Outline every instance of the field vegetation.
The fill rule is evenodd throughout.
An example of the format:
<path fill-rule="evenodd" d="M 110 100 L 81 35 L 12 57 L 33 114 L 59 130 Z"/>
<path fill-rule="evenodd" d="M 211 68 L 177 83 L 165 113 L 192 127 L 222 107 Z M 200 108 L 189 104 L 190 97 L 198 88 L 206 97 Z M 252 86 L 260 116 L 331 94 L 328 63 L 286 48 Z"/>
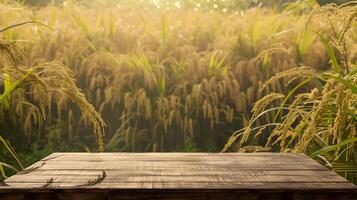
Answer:
<path fill-rule="evenodd" d="M 335 2 L 339 5 L 321 1 L 280 1 L 273 4 L 269 1 L 216 1 L 212 0 L 148 1 L 115 0 L 107 1 L 31 1 L 19 2 L 2 0 L 0 6 L 0 61 L 1 65 L 0 114 L 0 171 L 3 176 L 14 168 L 19 169 L 54 151 L 133 151 L 137 152 L 152 151 L 207 151 L 211 152 L 228 151 L 276 151 L 306 153 L 354 181 L 356 176 L 357 149 L 356 143 L 357 57 L 356 2 Z"/>

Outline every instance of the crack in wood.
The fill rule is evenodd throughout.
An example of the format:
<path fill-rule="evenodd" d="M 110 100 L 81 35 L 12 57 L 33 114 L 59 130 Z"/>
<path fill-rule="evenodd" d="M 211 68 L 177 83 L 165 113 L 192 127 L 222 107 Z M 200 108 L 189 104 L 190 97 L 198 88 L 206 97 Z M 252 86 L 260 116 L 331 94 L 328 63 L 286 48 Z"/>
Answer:
<path fill-rule="evenodd" d="M 44 188 L 52 187 L 50 186 L 54 183 L 54 179 L 52 176 L 50 179 L 45 182 L 47 183 L 42 186 Z"/>
<path fill-rule="evenodd" d="M 0 186 L 7 186 L 8 187 L 9 186 L 6 182 L 2 181 L 0 182 Z"/>
<path fill-rule="evenodd" d="M 107 176 L 105 171 L 103 170 L 101 175 L 97 175 L 99 176 L 95 179 L 93 180 L 88 180 L 88 183 L 82 185 L 78 185 L 77 187 L 90 186 L 91 186 L 101 183 Z"/>

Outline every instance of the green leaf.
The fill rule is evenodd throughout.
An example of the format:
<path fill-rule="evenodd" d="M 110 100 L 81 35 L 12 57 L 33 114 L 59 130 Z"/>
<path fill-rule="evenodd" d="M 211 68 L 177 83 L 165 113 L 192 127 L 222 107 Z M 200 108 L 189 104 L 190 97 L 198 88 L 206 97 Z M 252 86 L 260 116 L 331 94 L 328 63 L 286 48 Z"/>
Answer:
<path fill-rule="evenodd" d="M 36 21 L 25 21 L 25 22 L 14 24 L 10 26 L 6 27 L 2 29 L 0 29 L 0 33 L 1 33 L 14 28 L 17 27 L 22 26 L 28 24 L 35 24 L 46 27 L 47 28 L 53 31 L 55 30 L 51 27 L 43 23 Z"/>
<path fill-rule="evenodd" d="M 305 32 L 301 33 L 300 33 L 298 37 L 296 42 L 297 44 L 297 50 L 298 56 L 301 62 L 302 56 L 303 56 L 307 54 L 310 47 L 313 42 L 315 41 L 316 37 L 313 33 L 309 32 Z M 300 35 L 302 34 L 302 36 Z"/>
<path fill-rule="evenodd" d="M 0 176 L 4 178 L 6 178 L 6 175 L 2 164 L 0 162 Z"/>
<path fill-rule="evenodd" d="M 29 71 L 28 73 L 24 75 L 19 79 L 14 82 L 10 85 L 8 85 L 8 87 L 4 92 L 4 93 L 0 95 L 0 104 L 2 104 L 8 99 L 9 99 L 11 94 L 19 88 L 22 84 L 32 73 L 32 71 Z"/>
<path fill-rule="evenodd" d="M 5 172 L 4 167 L 6 167 L 15 171 L 16 172 L 18 172 L 18 170 L 13 166 L 9 164 L 2 162 L 0 162 L 0 171 L 1 175 L 5 177 Z"/>
<path fill-rule="evenodd" d="M 16 153 L 10 145 L 5 141 L 3 137 L 0 136 L 0 142 L 3 143 L 4 147 L 5 145 L 5 150 L 6 148 L 17 162 L 20 165 L 21 169 L 25 169 L 24 168 L 21 162 Z"/>
<path fill-rule="evenodd" d="M 165 96 L 166 92 L 166 82 L 164 77 L 160 78 L 156 81 L 156 86 L 157 90 L 160 95 L 161 96 Z"/>
<path fill-rule="evenodd" d="M 345 140 L 337 144 L 328 146 L 318 150 L 310 154 L 309 156 L 313 158 L 318 156 L 321 155 L 327 154 L 327 153 L 335 150 L 341 147 L 345 146 L 349 144 L 357 141 L 357 137 L 353 137 L 353 138 Z"/>
<path fill-rule="evenodd" d="M 352 93 L 357 94 L 357 85 L 355 85 L 347 80 L 344 79 L 340 77 L 333 76 L 327 75 L 331 78 L 333 78 L 337 80 L 346 86 L 350 89 L 351 89 Z"/>
<path fill-rule="evenodd" d="M 11 77 L 7 74 L 5 74 L 5 77 L 3 82 L 4 88 L 4 93 L 11 88 L 12 83 L 11 82 Z M 8 109 L 10 108 L 11 96 L 8 96 L 8 97 L 4 99 L 4 103 L 3 103 L 5 108 Z"/>
<path fill-rule="evenodd" d="M 310 77 L 309 79 L 307 79 L 301 82 L 291 90 L 290 90 L 288 94 L 284 99 L 281 104 L 274 118 L 274 122 L 276 122 L 281 111 L 287 101 L 296 91 L 298 89 L 312 80 L 311 79 Z"/>
<path fill-rule="evenodd" d="M 315 32 L 320 38 L 320 39 L 324 46 L 327 51 L 329 57 L 331 61 L 331 63 L 336 73 L 340 73 L 341 69 L 340 65 L 338 64 L 337 59 L 335 55 L 334 51 L 328 40 L 321 34 L 317 32 Z"/>

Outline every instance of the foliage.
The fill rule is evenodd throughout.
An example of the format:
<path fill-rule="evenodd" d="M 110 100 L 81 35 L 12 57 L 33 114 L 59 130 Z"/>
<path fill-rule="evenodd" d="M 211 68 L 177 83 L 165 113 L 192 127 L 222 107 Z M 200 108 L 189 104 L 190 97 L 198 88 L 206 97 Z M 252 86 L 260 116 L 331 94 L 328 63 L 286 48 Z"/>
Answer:
<path fill-rule="evenodd" d="M 3 76 L 3 91 L 0 95 L 1 114 L 0 115 L 2 128 L 1 129 L 0 144 L 16 161 L 23 170 L 23 166 L 10 142 L 6 141 L 7 136 L 11 137 L 6 130 L 9 128 L 8 120 L 20 118 L 18 122 L 24 128 L 31 126 L 33 122 L 38 123 L 41 128 L 43 121 L 46 120 L 46 107 L 50 107 L 51 103 L 56 100 L 56 95 L 67 98 L 76 104 L 80 109 L 84 117 L 93 124 L 94 131 L 97 135 L 100 148 L 102 151 L 104 146 L 103 141 L 105 123 L 96 111 L 92 105 L 88 103 L 83 94 L 77 87 L 75 83 L 70 70 L 65 66 L 58 63 L 45 63 L 35 66 L 21 65 L 24 60 L 24 55 L 21 49 L 16 43 L 16 41 L 12 41 L 0 40 L 0 59 L 1 67 L 0 71 Z M 0 30 L 0 34 L 10 30 L 16 27 L 35 22 L 26 22 L 13 25 Z M 1 175 L 5 176 L 4 166 L 14 168 L 7 164 L 1 162 Z M 25 119 L 22 116 L 27 115 Z M 3 157 L 4 150 L 1 154 Z"/>
<path fill-rule="evenodd" d="M 268 93 L 270 89 L 260 91 L 264 81 L 272 75 L 301 63 L 316 66 L 316 69 L 324 69 L 328 64 L 327 55 L 322 52 L 323 47 L 315 36 L 303 41 L 298 39 L 304 31 L 307 14 L 297 15 L 272 9 L 254 8 L 237 13 L 209 12 L 202 10 L 193 11 L 185 8 L 167 12 L 155 10 L 150 11 L 136 7 L 109 7 L 87 8 L 75 3 L 67 2 L 68 4 L 29 11 L 25 9 L 19 10 L 15 16 L 11 10 L 1 13 L 2 19 L 9 21 L 17 21 L 29 18 L 35 21 L 46 21 L 56 32 L 51 32 L 33 27 L 22 27 L 6 32 L 3 38 L 21 40 L 30 66 L 36 66 L 44 62 L 55 60 L 70 67 L 79 86 L 88 98 L 98 110 L 107 124 L 105 141 L 107 151 L 180 151 L 191 142 L 200 151 L 218 150 L 224 144 L 232 130 L 242 128 L 250 116 L 250 110 L 257 99 Z M 79 143 L 83 148 L 95 149 L 91 132 L 79 111 L 61 95 L 52 95 L 56 100 L 51 101 L 50 109 L 46 116 L 46 120 L 40 129 L 35 119 L 36 108 L 22 114 L 24 121 L 20 122 L 18 117 L 3 116 L 8 120 L 0 127 L 6 127 L 6 136 L 21 152 L 31 149 L 34 142 L 43 148 L 53 143 Z M 284 85 L 278 82 L 271 85 L 273 91 L 285 92 Z M 319 23 L 314 23 L 315 29 L 324 29 Z M 273 48 L 280 51 L 273 54 L 267 52 Z M 16 141 L 17 137 L 26 137 L 26 141 Z M 261 125 L 268 119 L 260 119 Z"/>
<path fill-rule="evenodd" d="M 203 12 L 194 13 L 184 10 L 163 16 L 159 13 L 142 12 L 143 20 L 130 19 L 130 9 L 114 18 L 127 18 L 116 27 L 111 14 L 92 19 L 70 12 L 71 4 L 67 9 L 74 22 L 74 24 L 60 24 L 62 31 L 61 45 L 67 48 L 59 48 L 58 39 L 54 38 L 50 46 L 43 49 L 53 49 L 54 53 L 48 52 L 47 58 L 55 55 L 55 59 L 73 67 L 81 86 L 95 105 L 108 123 L 108 133 L 114 133 L 119 127 L 121 121 L 129 119 L 125 126 L 121 131 L 121 147 L 127 146 L 127 150 L 177 151 L 183 147 L 185 138 L 192 138 L 201 150 L 207 150 L 208 140 L 217 141 L 217 146 L 222 145 L 230 130 L 234 129 L 236 125 L 241 126 L 242 116 L 249 116 L 249 108 L 260 94 L 258 92 L 264 80 L 281 69 L 269 66 L 287 67 L 295 65 L 295 57 L 290 57 L 283 52 L 263 64 L 262 59 L 257 58 L 261 49 L 270 49 L 269 38 L 283 41 L 298 37 L 292 32 L 275 39 L 275 34 L 290 26 L 289 20 L 299 20 L 298 16 L 290 16 L 276 24 L 275 20 L 285 14 L 274 13 L 269 17 L 259 10 L 253 10 L 245 16 L 207 14 Z M 105 10 L 92 15 L 97 17 L 99 13 L 112 13 L 114 9 Z M 208 17 L 215 23 L 206 24 L 201 21 Z M 223 26 L 219 25 L 230 18 L 236 20 Z M 96 24 L 89 25 L 88 20 L 101 20 Z M 73 47 L 73 44 L 84 44 L 79 48 Z M 77 49 L 75 54 L 66 50 Z M 31 52 L 39 52 L 36 47 Z M 173 20 L 182 17 L 182 21 Z M 104 26 L 104 32 L 98 31 Z M 105 42 L 97 38 L 106 38 Z M 300 29 L 304 27 L 301 22 Z M 65 12 L 63 17 L 68 16 Z"/>
<path fill-rule="evenodd" d="M 304 82 L 312 82 L 316 83 L 316 87 L 309 92 L 297 94 L 293 97 L 291 92 L 287 95 L 272 93 L 264 97 L 256 103 L 253 109 L 253 117 L 250 121 L 247 127 L 237 132 L 232 136 L 224 149 L 225 150 L 237 139 L 241 136 L 239 144 L 250 143 L 251 137 L 251 131 L 255 133 L 254 137 L 263 137 L 264 141 L 266 147 L 273 147 L 277 150 L 284 152 L 306 153 L 346 176 L 352 180 L 356 180 L 356 169 L 350 169 L 357 164 L 357 153 L 356 136 L 357 120 L 356 116 L 357 112 L 356 102 L 357 102 L 357 64 L 354 59 L 355 53 L 352 49 L 354 44 L 349 42 L 354 35 L 357 12 L 353 2 L 350 4 L 344 4 L 339 7 L 332 5 L 314 9 L 309 20 L 311 20 L 318 15 L 323 15 L 333 33 L 329 36 L 316 32 L 330 59 L 330 70 L 321 72 L 315 70 L 308 67 L 300 67 L 291 69 L 278 73 L 267 81 L 264 85 L 265 87 L 274 82 L 281 79 L 289 79 L 289 84 L 302 79 L 303 81 L 295 87 L 298 88 L 302 87 Z M 273 122 L 265 125 L 253 131 L 253 127 L 257 118 L 274 111 L 276 112 L 275 117 Z M 274 101 L 285 98 L 279 107 L 267 108 L 268 105 Z M 269 128 L 270 132 L 269 136 L 264 138 L 263 130 Z M 287 99 L 292 99 L 290 104 L 287 104 Z"/>

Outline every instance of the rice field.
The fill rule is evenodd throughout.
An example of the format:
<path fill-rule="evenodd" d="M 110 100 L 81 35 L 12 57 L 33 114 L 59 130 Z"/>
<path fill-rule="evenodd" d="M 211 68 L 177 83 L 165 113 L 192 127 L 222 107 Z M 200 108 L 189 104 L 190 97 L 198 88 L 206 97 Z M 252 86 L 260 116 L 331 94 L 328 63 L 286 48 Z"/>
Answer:
<path fill-rule="evenodd" d="M 311 136 L 301 137 L 307 147 L 298 141 L 289 141 L 299 123 L 297 115 L 290 115 L 284 111 L 265 113 L 260 119 L 255 119 L 270 102 L 274 107 L 294 105 L 300 96 L 323 88 L 330 81 L 325 79 L 301 82 L 307 78 L 285 77 L 265 84 L 270 78 L 298 67 L 304 67 L 309 70 L 298 69 L 295 75 L 328 73 L 335 61 L 340 67 L 349 66 L 350 71 L 340 74 L 343 80 L 347 75 L 350 87 L 339 84 L 340 92 L 356 88 L 357 35 L 356 24 L 356 5 L 352 3 L 346 7 L 326 6 L 323 12 L 315 1 L 288 2 L 283 0 L 273 5 L 267 1 L 159 1 L 132 1 L 128 0 L 94 1 L 54 1 L 46 6 L 27 3 L 23 4 L 12 1 L 0 1 L 0 28 L 17 25 L 0 33 L 1 46 L 15 45 L 20 51 L 0 55 L 2 88 L 0 94 L 4 94 L 10 86 L 22 77 L 21 85 L 1 102 L 0 113 L 0 138 L 11 152 L 17 152 L 24 162 L 28 164 L 38 157 L 53 151 L 110 151 L 157 152 L 200 151 L 218 152 L 224 149 L 228 151 L 242 151 L 244 142 L 232 142 L 232 134 L 248 126 L 250 130 L 245 132 L 245 141 L 249 141 L 245 146 L 256 148 L 278 138 L 273 144 L 260 148 L 271 151 L 294 151 L 295 145 L 300 146 L 299 152 L 306 152 L 308 148 L 321 149 L 310 144 Z M 326 127 L 335 127 L 334 139 L 317 136 L 325 141 L 327 147 L 349 139 L 349 157 L 356 162 L 356 92 L 328 97 L 335 106 L 335 99 L 350 95 L 349 103 L 337 103 L 346 109 L 350 107 L 351 116 L 339 119 L 349 119 L 348 131 L 341 128 L 347 124 L 341 124 L 336 127 L 328 120 Z M 271 123 L 277 123 L 279 118 L 285 126 L 270 127 L 257 133 L 260 137 L 250 137 L 250 132 Z M 342 51 L 335 46 L 326 44 L 323 39 L 333 42 L 343 38 Z M 13 155 L 3 152 L 0 156 L 0 162 L 8 163 Z M 340 9 L 345 9 L 336 21 L 326 20 Z M 329 112 L 344 115 L 338 108 L 332 108 Z M 318 109 L 305 115 L 322 115 Z M 310 134 L 316 135 L 320 130 L 310 129 Z M 30 70 L 33 78 L 23 77 Z M 317 118 L 304 118 L 319 123 Z M 328 115 L 335 120 L 335 114 Z"/>

